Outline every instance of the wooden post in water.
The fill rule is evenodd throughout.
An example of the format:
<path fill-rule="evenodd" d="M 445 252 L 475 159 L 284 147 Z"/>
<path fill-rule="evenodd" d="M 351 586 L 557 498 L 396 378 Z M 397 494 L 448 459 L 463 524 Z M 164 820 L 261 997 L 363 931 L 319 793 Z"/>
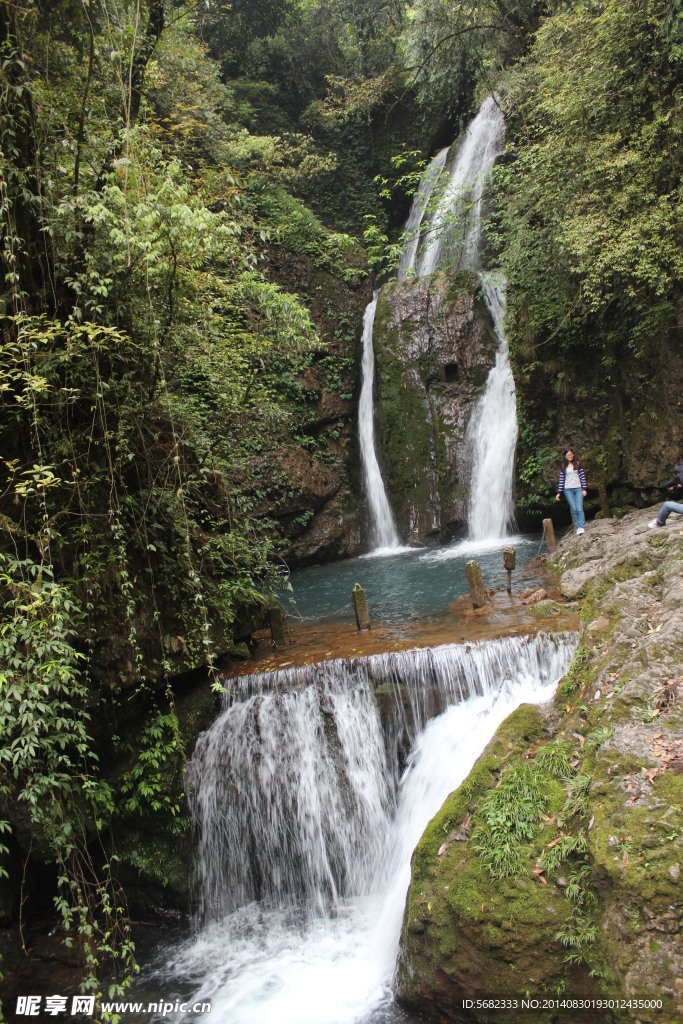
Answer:
<path fill-rule="evenodd" d="M 548 550 L 551 554 L 555 552 L 556 548 L 556 541 L 553 523 L 552 524 L 552 519 L 543 519 L 543 530 Z"/>
<path fill-rule="evenodd" d="M 286 645 L 285 626 L 285 612 L 281 607 L 274 605 L 269 610 L 269 620 L 272 640 L 278 647 Z"/>
<path fill-rule="evenodd" d="M 515 548 L 511 546 L 504 548 L 503 560 L 504 568 L 506 569 L 508 578 L 507 591 L 511 595 L 511 577 L 512 571 L 515 567 L 515 561 L 516 555 Z"/>
<path fill-rule="evenodd" d="M 371 629 L 370 619 L 368 610 L 366 594 L 364 590 L 358 582 L 353 586 L 352 597 L 356 621 L 358 630 Z"/>
<path fill-rule="evenodd" d="M 486 602 L 486 595 L 483 583 L 480 564 L 475 560 L 471 560 L 466 563 L 465 571 L 471 599 L 474 609 L 484 607 Z"/>

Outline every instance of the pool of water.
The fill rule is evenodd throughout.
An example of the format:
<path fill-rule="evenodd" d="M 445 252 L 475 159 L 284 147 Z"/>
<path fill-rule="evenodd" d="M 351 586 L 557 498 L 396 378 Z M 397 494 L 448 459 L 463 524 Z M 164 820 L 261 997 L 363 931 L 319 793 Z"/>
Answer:
<path fill-rule="evenodd" d="M 519 535 L 493 541 L 477 542 L 466 541 L 437 549 L 411 548 L 386 549 L 353 559 L 304 569 L 292 574 L 289 589 L 280 596 L 291 619 L 332 624 L 354 620 L 350 593 L 357 582 L 365 589 L 372 620 L 391 626 L 402 624 L 408 620 L 436 615 L 468 590 L 465 572 L 466 562 L 474 558 L 480 563 L 485 587 L 506 587 L 507 575 L 503 568 L 503 547 L 515 546 L 517 571 L 529 563 L 538 552 L 538 538 Z"/>

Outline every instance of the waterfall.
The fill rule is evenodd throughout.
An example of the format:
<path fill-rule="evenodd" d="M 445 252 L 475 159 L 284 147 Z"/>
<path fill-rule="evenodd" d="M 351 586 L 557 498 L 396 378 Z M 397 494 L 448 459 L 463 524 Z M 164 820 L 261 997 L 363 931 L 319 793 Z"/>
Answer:
<path fill-rule="evenodd" d="M 391 986 L 413 849 L 429 820 L 467 774 L 502 720 L 520 703 L 549 700 L 574 651 L 576 639 L 539 636 L 385 654 L 234 679 L 220 717 L 199 739 L 187 772 L 188 797 L 199 838 L 198 863 L 203 895 L 203 925 L 192 939 L 169 951 L 165 963 L 150 980 L 153 990 L 192 992 L 192 1000 L 211 999 L 213 1024 L 355 1024 L 398 1020 L 391 1008 Z"/>
<path fill-rule="evenodd" d="M 375 444 L 373 395 L 374 377 L 374 364 L 373 331 L 376 308 L 379 293 L 375 292 L 372 300 L 366 308 L 363 323 L 362 348 L 361 390 L 359 404 L 358 422 L 360 449 L 366 493 L 371 515 L 374 545 L 376 549 L 393 548 L 398 547 L 399 542 L 391 510 L 384 486 L 376 454 Z"/>
<path fill-rule="evenodd" d="M 504 118 L 493 96 L 485 100 L 476 116 L 468 127 L 453 161 L 447 185 L 441 192 L 423 235 L 416 272 L 419 277 L 428 276 L 436 270 L 445 257 L 453 261 L 457 269 L 477 269 L 479 265 L 481 230 L 481 202 L 483 190 L 497 157 L 502 153 L 504 144 Z"/>
<path fill-rule="evenodd" d="M 461 270 L 480 271 L 481 261 L 481 221 L 483 189 L 504 146 L 505 130 L 504 118 L 494 98 L 488 97 L 468 127 L 448 171 L 445 167 L 448 149 L 441 150 L 430 162 L 415 196 L 404 231 L 404 248 L 396 275 L 401 282 L 414 272 L 417 277 L 426 277 L 445 264 Z M 472 456 L 468 526 L 470 540 L 503 538 L 514 521 L 513 480 L 514 457 L 517 435 L 516 402 L 503 325 L 505 302 L 504 282 L 494 283 L 489 274 L 479 273 L 482 291 L 499 343 L 496 361 L 468 426 L 467 436 Z M 377 460 L 375 447 L 373 395 L 374 361 L 372 338 L 377 292 L 365 312 L 363 333 L 362 384 L 359 411 L 359 434 L 365 486 L 372 519 L 374 545 L 379 549 L 394 549 L 399 542 Z"/>
<path fill-rule="evenodd" d="M 514 383 L 508 356 L 508 347 L 503 325 L 505 310 L 505 285 L 502 276 L 497 284 L 492 274 L 479 274 L 486 305 L 491 315 L 499 344 L 494 365 L 489 374 L 484 391 L 471 416 L 467 430 L 467 436 L 473 456 L 469 498 L 468 526 L 470 539 L 477 540 L 505 536 L 514 519 L 513 476 L 514 457 L 518 432 Z"/>
<path fill-rule="evenodd" d="M 505 537 L 514 520 L 513 476 L 515 451 L 518 432 L 514 381 L 509 362 L 507 341 L 504 330 L 505 298 L 505 280 L 481 270 L 481 213 L 483 189 L 497 158 L 503 152 L 505 131 L 504 118 L 493 97 L 488 97 L 469 126 L 453 160 L 446 187 L 442 189 L 427 224 L 417 240 L 412 238 L 403 255 L 407 271 L 416 264 L 416 276 L 430 275 L 444 262 L 452 263 L 456 269 L 478 271 L 483 295 L 498 341 L 496 360 L 468 424 L 467 438 L 472 457 L 468 512 L 468 530 L 470 539 L 475 541 Z M 417 221 L 418 208 L 423 214 L 435 184 L 426 180 L 433 173 L 431 164 L 425 176 L 427 200 L 421 207 L 417 196 L 411 214 L 420 226 L 423 218 Z"/>
<path fill-rule="evenodd" d="M 402 282 L 413 271 L 420 239 L 420 231 L 421 223 L 435 187 L 440 178 L 450 147 L 446 147 L 435 155 L 422 177 L 418 190 L 414 197 L 405 227 L 403 236 L 404 246 L 398 265 L 397 280 Z"/>

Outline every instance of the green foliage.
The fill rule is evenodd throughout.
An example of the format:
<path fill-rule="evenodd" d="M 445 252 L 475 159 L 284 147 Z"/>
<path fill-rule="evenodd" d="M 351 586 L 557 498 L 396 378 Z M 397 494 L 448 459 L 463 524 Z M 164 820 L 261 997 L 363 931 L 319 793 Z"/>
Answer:
<path fill-rule="evenodd" d="M 553 846 L 544 850 L 542 857 L 542 863 L 545 869 L 549 871 L 555 870 L 570 857 L 578 853 L 585 853 L 587 849 L 587 842 L 585 836 L 581 834 L 575 835 L 562 834 Z"/>
<path fill-rule="evenodd" d="M 590 776 L 580 772 L 572 781 L 568 789 L 567 800 L 564 811 L 565 816 L 569 818 L 574 817 L 578 818 L 584 816 L 588 809 L 588 797 L 590 788 L 591 780 Z M 588 744 L 584 744 L 584 749 L 587 745 Z"/>
<path fill-rule="evenodd" d="M 179 778 L 184 756 L 170 687 L 162 684 L 174 672 L 212 664 L 217 650 L 228 653 L 281 579 L 267 514 L 276 501 L 270 467 L 308 413 L 300 379 L 319 340 L 309 309 L 268 275 L 265 258 L 272 246 L 289 243 L 324 270 L 352 279 L 362 270 L 363 253 L 348 235 L 327 230 L 288 189 L 310 187 L 335 164 L 300 131 L 283 138 L 249 134 L 232 118 L 237 102 L 185 18 L 165 27 L 158 0 L 138 10 L 99 4 L 56 17 L 30 2 L 18 20 L 1 15 L 0 126 L 0 315 L 0 585 L 4 597 L 0 629 L 0 826 L 23 844 L 28 822 L 36 855 L 57 866 L 56 906 L 83 966 L 85 987 L 97 992 L 102 971 L 115 972 L 114 989 L 135 971 L 123 896 L 116 884 L 111 824 L 153 817 L 156 832 L 178 830 L 184 813 Z M 101 770 L 102 721 L 119 717 L 119 683 L 141 716 L 113 746 L 119 761 Z M 276 196 L 281 210 L 267 210 L 265 197 Z M 99 728 L 89 729 L 94 707 Z"/>
<path fill-rule="evenodd" d="M 559 779 L 569 779 L 574 773 L 571 763 L 572 759 L 572 754 L 566 742 L 557 739 L 539 750 L 535 758 L 534 763 L 539 769 Z"/>
<path fill-rule="evenodd" d="M 0 554 L 0 591 L 3 596 L 3 617 L 0 635 L 0 805 L 7 814 L 15 804 L 28 819 L 33 846 L 55 861 L 58 871 L 55 905 L 66 935 L 65 944 L 79 953 L 84 966 L 83 989 L 99 993 L 98 975 L 104 960 L 114 974 L 114 988 L 123 992 L 134 968 L 133 947 L 125 917 L 125 900 L 112 874 L 112 862 L 95 865 L 90 849 L 99 840 L 115 802 L 111 787 L 98 776 L 97 761 L 89 734 L 88 689 L 83 656 L 73 646 L 84 614 L 68 587 L 57 583 L 49 570 L 30 559 L 19 560 Z M 8 821 L 1 821 L 0 834 L 11 830 Z"/>
<path fill-rule="evenodd" d="M 175 765 L 184 760 L 182 746 L 178 730 L 178 722 L 174 713 L 159 713 L 154 717 L 147 720 L 136 740 L 137 756 L 134 765 L 123 774 L 120 784 L 120 793 L 123 798 L 123 809 L 129 814 L 149 815 L 162 811 L 174 818 L 179 817 L 181 810 L 178 795 L 169 791 L 169 772 L 172 776 Z"/>
<path fill-rule="evenodd" d="M 87 688 L 82 681 L 80 663 L 84 659 L 73 647 L 77 623 L 82 614 L 67 587 L 60 586 L 32 560 L 19 561 L 0 553 L 0 586 L 5 597 L 3 623 L 0 633 L 1 694 L 0 729 L 3 739 L 0 755 L 3 791 L 17 790 L 19 800 L 38 812 L 48 796 L 58 794 L 63 801 L 72 797 L 76 783 L 72 769 L 85 767 L 89 753 L 88 736 Z"/>
<path fill-rule="evenodd" d="M 501 168 L 499 177 L 508 241 L 505 262 L 519 309 L 528 300 L 528 327 L 543 341 L 544 335 L 559 328 L 560 344 L 580 344 L 580 322 L 601 313 L 617 296 L 626 308 L 658 309 L 660 318 L 667 315 L 666 299 L 682 268 L 678 236 L 677 174 L 669 156 L 680 138 L 680 119 L 676 117 L 673 86 L 676 75 L 671 44 L 661 30 L 668 5 L 654 0 L 645 4 L 578 4 L 549 18 L 538 32 L 529 58 L 511 77 L 510 98 L 519 106 L 515 113 L 524 135 L 513 162 Z M 555 281 L 539 273 L 539 260 L 553 261 Z M 638 350 L 637 320 L 629 332 L 630 345 Z M 578 287 L 581 301 L 573 300 Z"/>
<path fill-rule="evenodd" d="M 612 728 L 607 726 L 602 726 L 592 731 L 586 739 L 584 748 L 587 753 L 595 751 L 606 742 L 613 732 Z"/>
<path fill-rule="evenodd" d="M 597 447 L 596 476 L 617 476 L 622 444 L 612 444 L 613 430 L 621 442 L 633 425 L 619 421 L 619 395 L 639 383 L 642 404 L 657 400 L 653 383 L 674 322 L 683 268 L 680 246 L 680 172 L 674 155 L 680 148 L 679 42 L 671 31 L 670 6 L 664 1 L 582 3 L 562 5 L 538 27 L 528 55 L 505 73 L 502 103 L 508 110 L 508 153 L 495 172 L 497 215 L 489 233 L 490 244 L 498 247 L 508 282 L 507 328 L 523 420 L 530 432 L 521 435 L 518 456 L 524 482 L 532 485 L 530 510 L 543 510 L 543 463 L 544 421 L 548 409 L 572 401 L 600 412 L 590 423 L 591 444 Z M 560 447 L 555 425 L 548 436 L 552 446 Z"/>
<path fill-rule="evenodd" d="M 568 951 L 565 957 L 565 963 L 572 964 L 587 962 L 589 951 L 596 938 L 596 924 L 591 914 L 597 902 L 595 895 L 590 887 L 590 866 L 584 861 L 569 877 L 565 895 L 571 906 L 571 912 L 564 926 L 555 934 L 555 940 L 560 942 Z"/>
<path fill-rule="evenodd" d="M 473 833 L 475 847 L 492 875 L 497 878 L 514 877 L 520 873 L 526 854 L 525 846 L 533 837 L 536 823 L 541 819 L 546 803 L 539 781 L 528 765 L 515 764 L 504 773 L 498 786 L 487 795 L 482 802 L 478 814 L 481 822 Z"/>
<path fill-rule="evenodd" d="M 413 80 L 418 83 L 419 95 L 424 104 L 439 105 L 444 109 L 467 109 L 477 84 L 491 92 L 501 69 L 523 53 L 542 13 L 553 5 L 541 0 L 488 0 L 476 3 L 472 0 L 444 3 L 440 0 L 422 0 L 412 8 L 403 39 L 404 59 Z"/>

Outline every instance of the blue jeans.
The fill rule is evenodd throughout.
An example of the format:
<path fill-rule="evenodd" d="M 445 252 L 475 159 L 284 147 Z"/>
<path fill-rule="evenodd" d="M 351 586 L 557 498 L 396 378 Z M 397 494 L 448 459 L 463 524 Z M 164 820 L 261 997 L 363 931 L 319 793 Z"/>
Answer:
<path fill-rule="evenodd" d="M 581 488 L 564 488 L 564 494 L 569 505 L 576 528 L 585 528 L 585 518 L 583 508 L 583 497 Z"/>
<path fill-rule="evenodd" d="M 683 504 L 672 501 L 665 501 L 663 504 L 657 516 L 657 521 L 660 525 L 664 525 L 669 515 L 673 512 L 683 515 Z"/>

